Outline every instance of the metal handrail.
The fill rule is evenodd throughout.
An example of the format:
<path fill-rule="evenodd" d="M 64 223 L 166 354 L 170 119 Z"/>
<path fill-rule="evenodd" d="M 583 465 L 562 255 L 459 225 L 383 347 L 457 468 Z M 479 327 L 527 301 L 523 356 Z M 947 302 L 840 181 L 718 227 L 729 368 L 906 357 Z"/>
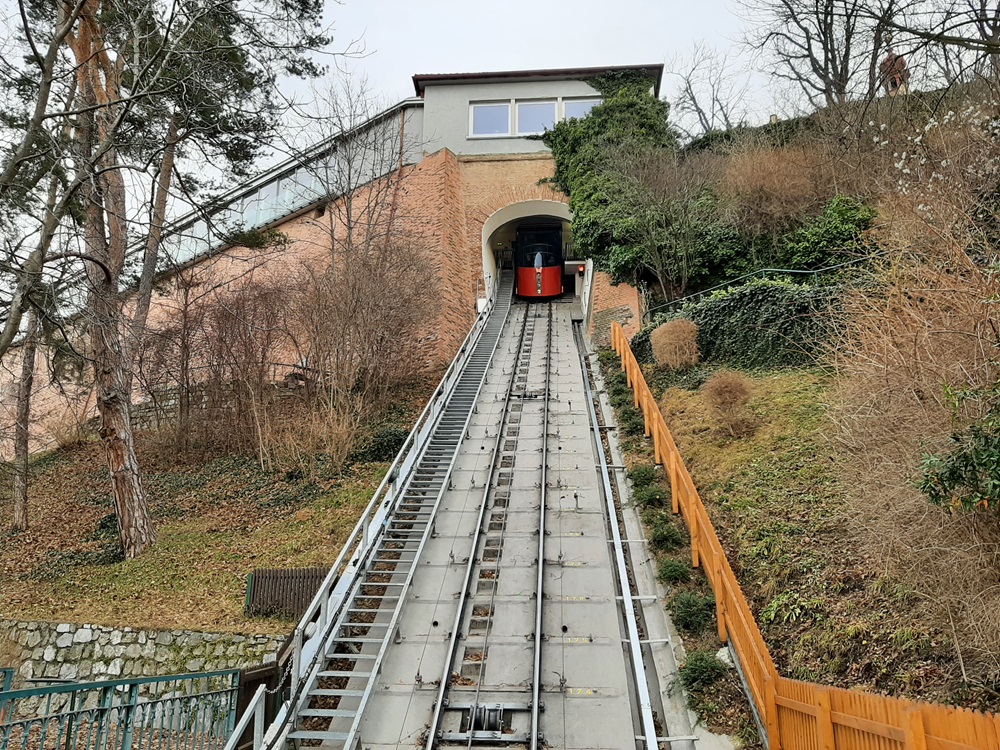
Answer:
<path fill-rule="evenodd" d="M 266 685 L 261 684 L 248 704 L 244 713 L 235 726 L 232 733 L 223 750 L 236 750 L 240 739 L 252 720 L 254 729 L 253 750 L 260 750 L 263 744 L 265 725 L 265 712 L 267 692 Z"/>
<path fill-rule="evenodd" d="M 496 305 L 500 278 L 499 273 L 492 285 L 489 298 L 428 402 L 342 548 L 338 557 L 293 632 L 292 676 L 293 686 L 289 699 L 278 712 L 275 723 L 283 726 L 287 723 L 289 707 L 296 705 L 317 660 L 323 657 L 322 643 L 329 625 L 335 622 L 356 577 L 363 569 L 362 562 L 370 552 L 376 538 L 369 532 L 373 528 L 378 529 L 394 506 L 401 488 L 429 439 L 437 419 L 447 404 L 451 392 L 457 382 L 478 338 Z M 281 731 L 271 736 L 281 736 Z"/>
<path fill-rule="evenodd" d="M 179 674 L 95 682 L 77 682 L 11 691 L 4 691 L 2 702 L 12 702 L 24 698 L 48 696 L 57 694 L 114 688 L 150 685 L 166 682 L 190 681 L 226 677 L 238 679 L 241 670 L 234 669 L 209 672 Z"/>
<path fill-rule="evenodd" d="M 221 671 L 48 686 L 0 693 L 0 749 L 35 747 L 75 748 L 79 750 L 136 750 L 156 744 L 166 750 L 181 750 L 192 746 L 207 750 L 220 747 L 233 732 L 240 670 Z"/>

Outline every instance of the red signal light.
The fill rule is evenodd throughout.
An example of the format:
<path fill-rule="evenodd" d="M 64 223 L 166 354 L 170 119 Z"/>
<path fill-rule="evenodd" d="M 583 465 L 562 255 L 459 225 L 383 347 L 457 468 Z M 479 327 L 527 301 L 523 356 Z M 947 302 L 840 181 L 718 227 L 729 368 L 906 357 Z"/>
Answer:
<path fill-rule="evenodd" d="M 582 265 L 579 265 L 577 270 L 579 275 L 584 275 L 585 271 L 585 265 L 581 264 Z"/>

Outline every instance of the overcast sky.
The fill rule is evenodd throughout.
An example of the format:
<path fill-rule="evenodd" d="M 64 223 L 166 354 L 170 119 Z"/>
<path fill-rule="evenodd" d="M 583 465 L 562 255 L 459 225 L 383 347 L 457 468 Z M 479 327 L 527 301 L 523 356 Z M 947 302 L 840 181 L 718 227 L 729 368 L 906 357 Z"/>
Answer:
<path fill-rule="evenodd" d="M 372 87 L 393 102 L 414 94 L 410 77 L 416 73 L 442 73 L 660 63 L 689 53 L 694 43 L 702 40 L 718 50 L 739 50 L 742 24 L 735 0 L 511 0 L 490 3 L 471 0 L 343 0 L 342 4 L 328 0 L 328 17 L 334 25 L 335 49 L 343 49 L 351 40 L 360 39 L 368 56 L 350 63 L 367 76 Z M 758 76 L 755 85 L 759 107 L 766 107 L 762 90 L 766 76 Z M 665 80 L 663 94 L 668 93 L 671 84 Z"/>

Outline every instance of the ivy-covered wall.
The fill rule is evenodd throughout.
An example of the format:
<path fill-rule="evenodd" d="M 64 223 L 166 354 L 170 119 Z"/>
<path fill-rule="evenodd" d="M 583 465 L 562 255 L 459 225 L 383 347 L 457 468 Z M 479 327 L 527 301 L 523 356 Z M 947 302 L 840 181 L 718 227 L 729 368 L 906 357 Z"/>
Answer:
<path fill-rule="evenodd" d="M 653 330 L 667 321 L 678 318 L 688 318 L 698 325 L 698 346 L 703 359 L 745 367 L 780 367 L 812 364 L 826 347 L 834 330 L 834 317 L 830 315 L 831 307 L 836 304 L 836 288 L 778 280 L 757 280 L 743 285 L 715 292 L 672 313 L 655 316 L 653 321 L 631 340 L 633 350 L 639 362 L 653 362 L 649 337 Z"/>

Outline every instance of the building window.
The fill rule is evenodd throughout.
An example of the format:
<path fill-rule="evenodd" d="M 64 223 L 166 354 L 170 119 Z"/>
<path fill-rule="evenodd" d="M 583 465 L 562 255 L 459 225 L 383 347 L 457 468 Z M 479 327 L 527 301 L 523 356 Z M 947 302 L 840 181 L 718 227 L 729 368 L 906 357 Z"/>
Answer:
<path fill-rule="evenodd" d="M 509 135 L 511 131 L 510 122 L 510 103 L 494 103 L 492 104 L 474 104 L 471 108 L 471 135 L 476 136 Z"/>
<path fill-rule="evenodd" d="M 546 130 L 554 127 L 556 119 L 556 104 L 553 100 L 545 102 L 517 102 L 517 131 L 518 135 L 541 134 Z"/>
<path fill-rule="evenodd" d="M 594 107 L 601 103 L 601 99 L 587 99 L 585 100 L 564 100 L 564 115 L 565 119 L 580 118 L 586 117 Z"/>

